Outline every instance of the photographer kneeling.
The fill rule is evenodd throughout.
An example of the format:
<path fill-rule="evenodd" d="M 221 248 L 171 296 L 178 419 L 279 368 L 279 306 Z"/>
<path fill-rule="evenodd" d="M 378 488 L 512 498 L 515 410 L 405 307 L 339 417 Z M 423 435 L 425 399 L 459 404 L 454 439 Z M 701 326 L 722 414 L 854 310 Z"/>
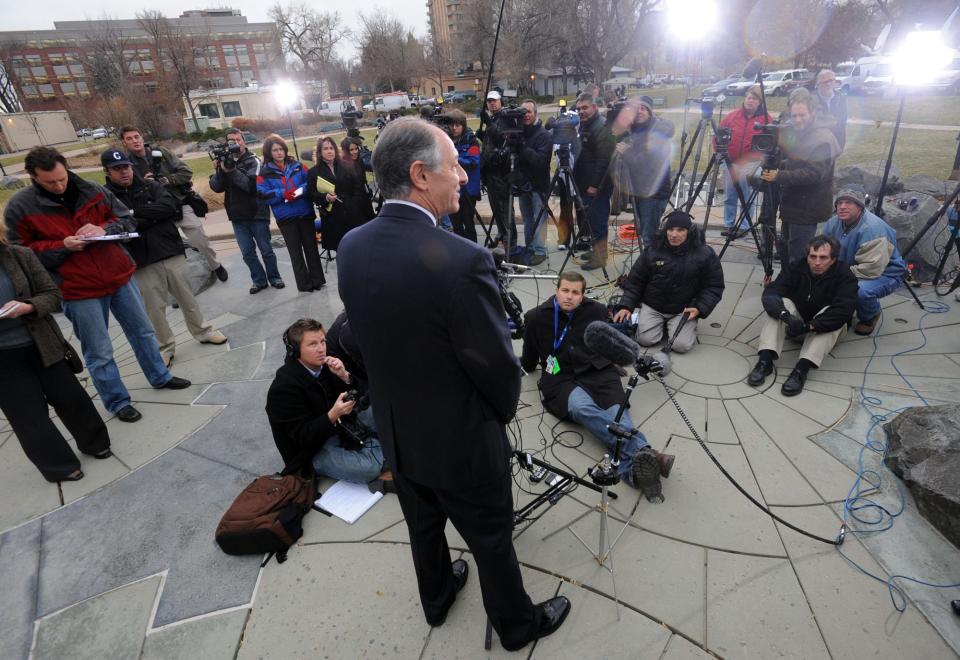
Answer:
<path fill-rule="evenodd" d="M 372 413 L 369 408 L 352 416 L 358 404 L 347 392 L 356 384 L 341 360 L 327 355 L 326 336 L 323 326 L 314 319 L 300 319 L 286 330 L 283 337 L 287 352 L 284 365 L 278 369 L 268 392 L 266 410 L 274 439 L 287 469 L 297 471 L 311 463 L 317 473 L 336 479 L 365 483 L 379 479 L 392 480 L 392 476 L 386 468 L 380 443 L 375 432 Z"/>

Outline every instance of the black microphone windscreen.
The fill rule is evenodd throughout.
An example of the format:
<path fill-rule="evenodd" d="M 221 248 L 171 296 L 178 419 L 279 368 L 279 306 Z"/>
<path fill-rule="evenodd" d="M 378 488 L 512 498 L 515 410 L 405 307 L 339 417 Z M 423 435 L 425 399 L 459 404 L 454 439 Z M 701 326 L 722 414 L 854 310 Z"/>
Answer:
<path fill-rule="evenodd" d="M 656 351 L 651 357 L 661 365 L 661 375 L 664 376 L 668 375 L 672 371 L 672 366 L 670 358 L 668 354 L 662 351 Z"/>
<path fill-rule="evenodd" d="M 754 81 L 762 69 L 762 60 L 759 58 L 751 58 L 745 66 L 742 72 L 742 76 L 745 81 Z"/>
<path fill-rule="evenodd" d="M 641 350 L 640 346 L 604 321 L 597 320 L 590 323 L 585 330 L 584 339 L 586 346 L 601 356 L 618 365 L 625 366 L 631 365 L 636 362 Z"/>

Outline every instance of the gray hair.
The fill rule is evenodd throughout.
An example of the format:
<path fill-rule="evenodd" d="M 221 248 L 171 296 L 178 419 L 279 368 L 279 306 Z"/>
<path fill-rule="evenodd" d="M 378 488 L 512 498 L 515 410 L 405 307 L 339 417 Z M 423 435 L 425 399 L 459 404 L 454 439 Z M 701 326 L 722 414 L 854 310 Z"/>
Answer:
<path fill-rule="evenodd" d="M 819 104 L 817 100 L 810 91 L 803 87 L 799 87 L 794 90 L 791 93 L 788 100 L 788 108 L 792 108 L 795 104 L 803 104 L 811 114 L 819 109 Z"/>
<path fill-rule="evenodd" d="M 816 84 L 819 85 L 824 77 L 828 75 L 832 76 L 836 79 L 836 74 L 832 70 L 828 69 L 823 69 L 818 72 L 816 79 Z"/>
<path fill-rule="evenodd" d="M 422 161 L 428 170 L 435 171 L 440 167 L 442 158 L 438 133 L 430 123 L 415 117 L 404 117 L 389 122 L 377 140 L 372 159 L 375 178 L 384 199 L 405 199 L 409 197 L 412 186 L 409 171 L 412 164 L 417 161 Z"/>

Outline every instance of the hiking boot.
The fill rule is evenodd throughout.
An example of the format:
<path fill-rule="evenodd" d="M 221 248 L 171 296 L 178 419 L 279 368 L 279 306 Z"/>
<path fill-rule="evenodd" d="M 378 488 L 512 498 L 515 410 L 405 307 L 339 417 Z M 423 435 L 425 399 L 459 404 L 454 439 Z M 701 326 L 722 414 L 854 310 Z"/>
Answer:
<path fill-rule="evenodd" d="M 669 478 L 669 476 L 676 458 L 675 455 L 662 453 L 654 449 L 649 448 L 656 457 L 659 467 L 659 473 L 662 478 Z"/>
<path fill-rule="evenodd" d="M 633 459 L 631 470 L 633 485 L 641 491 L 650 503 L 660 503 L 664 501 L 660 479 L 661 466 L 655 453 L 647 447 L 636 454 Z"/>
<path fill-rule="evenodd" d="M 879 313 L 871 319 L 864 321 L 862 320 L 854 326 L 854 331 L 857 335 L 868 336 L 872 334 L 881 317 Z"/>

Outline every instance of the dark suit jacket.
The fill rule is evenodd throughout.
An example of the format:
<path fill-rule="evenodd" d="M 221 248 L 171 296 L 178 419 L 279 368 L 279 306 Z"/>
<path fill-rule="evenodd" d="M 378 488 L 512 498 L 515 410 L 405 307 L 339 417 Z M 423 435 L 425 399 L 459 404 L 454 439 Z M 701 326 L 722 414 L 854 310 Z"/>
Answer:
<path fill-rule="evenodd" d="M 507 473 L 511 450 L 504 426 L 514 415 L 519 396 L 521 371 L 510 341 L 491 254 L 476 244 L 436 228 L 424 212 L 403 204 L 385 204 L 378 218 L 346 234 L 338 252 L 339 291 L 369 376 L 369 392 L 379 435 L 388 464 L 400 474 L 428 487 L 452 490 L 489 483 Z"/>

